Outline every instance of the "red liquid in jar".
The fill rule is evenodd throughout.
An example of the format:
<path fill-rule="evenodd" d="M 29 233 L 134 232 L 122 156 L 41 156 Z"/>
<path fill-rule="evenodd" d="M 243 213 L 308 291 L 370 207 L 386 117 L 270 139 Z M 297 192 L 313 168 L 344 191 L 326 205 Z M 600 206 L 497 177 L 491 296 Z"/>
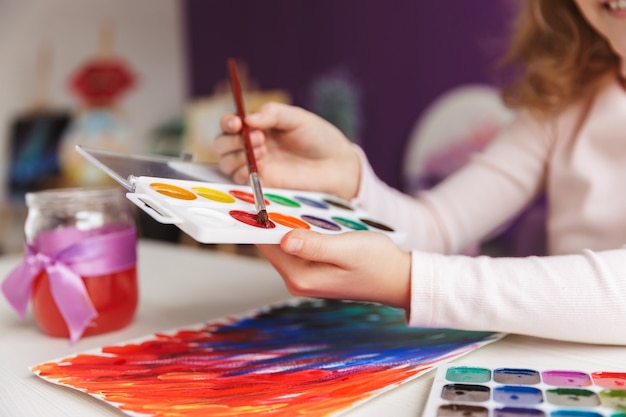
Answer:
<path fill-rule="evenodd" d="M 128 325 L 133 319 L 138 300 L 138 289 L 136 267 L 132 267 L 115 273 L 82 278 L 89 296 L 96 310 L 98 315 L 85 330 L 83 336 L 95 335 L 120 329 Z M 69 332 L 66 324 L 51 294 L 48 276 L 43 270 L 34 280 L 31 300 L 36 321 L 43 332 L 54 337 L 69 337 Z"/>

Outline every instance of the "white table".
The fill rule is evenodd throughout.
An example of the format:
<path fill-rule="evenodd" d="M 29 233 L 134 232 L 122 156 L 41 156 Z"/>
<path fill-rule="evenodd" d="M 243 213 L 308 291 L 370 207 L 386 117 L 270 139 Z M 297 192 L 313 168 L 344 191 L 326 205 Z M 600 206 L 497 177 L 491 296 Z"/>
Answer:
<path fill-rule="evenodd" d="M 263 260 L 237 255 L 150 241 L 141 241 L 139 248 L 140 304 L 135 320 L 129 327 L 117 332 L 84 338 L 71 347 L 66 339 L 50 338 L 40 333 L 30 312 L 24 321 L 19 320 L 4 298 L 0 302 L 0 415 L 9 417 L 124 416 L 121 412 L 87 395 L 48 383 L 30 373 L 28 367 L 48 360 L 166 330 L 245 312 L 289 298 L 281 279 L 272 267 Z M 595 368 L 602 370 L 619 368 L 626 369 L 626 347 L 583 345 L 510 335 L 504 339 L 460 358 L 456 362 L 475 363 L 498 363 L 503 366 L 566 367 L 577 369 Z M 433 378 L 432 372 L 375 398 L 345 415 L 349 417 L 374 416 L 416 417 L 421 415 Z M 0 257 L 0 279 L 4 279 L 10 270 L 21 261 L 21 255 Z M 616 331 L 623 331 L 622 323 L 616 323 Z"/>

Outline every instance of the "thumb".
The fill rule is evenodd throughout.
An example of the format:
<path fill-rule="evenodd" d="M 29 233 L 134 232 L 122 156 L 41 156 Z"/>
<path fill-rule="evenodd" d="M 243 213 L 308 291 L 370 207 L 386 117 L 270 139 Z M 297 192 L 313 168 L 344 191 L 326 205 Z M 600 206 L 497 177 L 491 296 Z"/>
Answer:
<path fill-rule="evenodd" d="M 329 250 L 332 246 L 332 238 L 337 236 L 327 235 L 305 229 L 294 229 L 285 235 L 281 241 L 281 247 L 283 251 L 289 254 L 294 255 L 306 260 L 320 262 L 335 263 L 332 255 L 335 251 Z"/>

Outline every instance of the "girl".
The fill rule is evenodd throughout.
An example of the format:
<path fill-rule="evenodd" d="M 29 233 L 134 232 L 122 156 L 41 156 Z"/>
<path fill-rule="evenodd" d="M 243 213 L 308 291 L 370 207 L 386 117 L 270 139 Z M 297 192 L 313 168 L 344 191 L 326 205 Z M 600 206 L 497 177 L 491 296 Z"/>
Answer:
<path fill-rule="evenodd" d="M 362 151 L 351 143 L 333 126 L 305 110 L 275 103 L 267 104 L 257 113 L 247 117 L 263 184 L 272 187 L 298 188 L 333 193 L 365 208 L 372 214 L 407 232 L 409 237 L 403 249 L 381 234 L 367 231 L 325 236 L 308 230 L 294 230 L 285 235 L 280 245 L 259 246 L 281 275 L 294 295 L 374 301 L 406 309 L 409 326 L 498 331 L 593 343 L 626 344 L 623 321 L 626 317 L 626 80 L 626 2 L 619 0 L 522 0 L 523 8 L 506 62 L 519 71 L 519 80 L 502 91 L 505 103 L 518 110 L 518 116 L 479 156 L 438 186 L 413 198 L 387 186 L 376 177 Z M 549 257 L 496 258 L 453 255 L 484 237 L 515 216 L 540 192 L 546 192 L 550 207 L 547 222 Z M 248 180 L 240 133 L 241 119 L 227 114 L 220 120 L 224 134 L 214 141 L 222 170 L 240 183 Z"/>

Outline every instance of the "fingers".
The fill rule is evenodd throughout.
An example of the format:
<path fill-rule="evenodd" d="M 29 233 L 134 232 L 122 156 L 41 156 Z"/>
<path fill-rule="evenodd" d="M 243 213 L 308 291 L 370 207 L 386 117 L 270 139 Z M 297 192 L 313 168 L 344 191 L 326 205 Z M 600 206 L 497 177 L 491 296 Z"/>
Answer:
<path fill-rule="evenodd" d="M 262 129 L 275 129 L 288 131 L 294 130 L 302 125 L 303 121 L 307 117 L 309 113 L 300 108 L 294 106 L 276 102 L 268 102 L 261 106 L 258 112 L 251 114 L 246 117 L 246 122 L 251 128 Z"/>
<path fill-rule="evenodd" d="M 242 151 L 244 148 L 244 140 L 241 135 L 227 134 L 226 133 L 218 136 L 213 140 L 212 145 L 213 149 L 221 156 L 234 152 Z M 265 138 L 263 132 L 256 130 L 250 132 L 250 140 L 252 145 L 255 149 L 255 156 L 259 157 L 261 155 L 257 155 L 257 152 L 263 152 L 262 148 L 265 143 Z"/>
<path fill-rule="evenodd" d="M 279 245 L 257 245 L 260 251 L 270 262 L 281 276 L 288 291 L 295 296 L 316 297 L 332 297 L 327 284 L 324 284 L 324 280 L 331 276 L 336 277 L 326 264 L 314 264 L 299 257 L 291 255 L 283 251 Z"/>
<path fill-rule="evenodd" d="M 220 156 L 218 164 L 221 171 L 228 176 L 232 176 L 240 169 L 246 166 L 245 154 L 243 150 L 243 142 L 241 137 L 233 135 L 223 135 L 216 138 L 212 143 L 212 147 L 216 153 Z"/>
<path fill-rule="evenodd" d="M 264 255 L 275 267 L 283 279 L 288 290 L 296 296 L 332 298 L 367 299 L 368 284 L 361 281 L 365 278 L 358 269 L 363 257 L 359 249 L 362 241 L 368 242 L 359 232 L 353 232 L 329 235 L 303 229 L 294 229 L 284 236 L 280 245 L 267 245 L 259 248 Z M 349 255 L 356 250 L 360 254 L 361 258 Z M 355 287 L 355 279 L 361 284 Z"/>
<path fill-rule="evenodd" d="M 283 238 L 280 245 L 281 252 L 276 245 L 264 253 L 283 278 L 288 289 L 292 294 L 300 296 L 376 301 L 396 307 L 407 308 L 410 304 L 410 285 L 411 255 L 397 247 L 389 237 L 380 233 L 365 231 L 355 231 L 338 234 L 325 234 L 303 229 L 295 229 L 286 234 Z"/>
<path fill-rule="evenodd" d="M 214 149 L 219 156 L 218 164 L 219 168 L 225 175 L 233 177 L 233 180 L 238 183 L 245 183 L 249 174 L 247 163 L 241 136 L 225 135 L 215 139 L 212 145 Z M 263 165 L 263 159 L 268 153 L 267 147 L 263 145 L 257 146 L 254 145 L 253 152 L 257 161 L 257 165 L 261 171 Z"/>
<path fill-rule="evenodd" d="M 285 104 L 276 102 L 269 102 L 262 105 L 260 109 L 256 112 L 246 116 L 246 121 L 249 127 L 256 129 L 270 129 L 289 130 L 294 129 L 301 125 L 303 118 L 306 118 L 308 113 L 300 108 Z M 229 134 L 238 133 L 242 127 L 242 121 L 236 114 L 226 114 L 220 118 L 220 127 L 223 132 Z"/>
<path fill-rule="evenodd" d="M 259 110 L 246 116 L 246 122 L 251 128 L 262 129 L 266 129 L 271 128 L 283 130 L 290 130 L 299 126 L 309 113 L 298 107 L 276 102 L 267 102 L 261 106 Z M 226 114 L 220 118 L 220 127 L 223 132 L 228 133 L 236 133 L 240 131 L 242 127 L 241 119 L 236 114 Z"/>
<path fill-rule="evenodd" d="M 245 163 L 239 164 L 228 165 L 228 159 L 232 158 L 228 158 L 220 160 L 219 165 L 220 169 L 225 175 L 230 176 L 235 183 L 240 184 L 245 184 L 249 182 L 249 171 L 247 166 Z M 243 155 L 243 153 L 239 153 L 235 155 Z"/>
<path fill-rule="evenodd" d="M 242 137 L 237 135 L 220 135 L 213 140 L 212 145 L 213 150 L 219 155 L 222 156 L 228 155 L 232 153 L 242 151 L 244 146 Z"/>
<path fill-rule="evenodd" d="M 342 266 L 347 255 L 346 248 L 355 248 L 354 241 L 357 232 L 337 235 L 328 235 L 304 229 L 295 229 L 285 235 L 281 242 L 281 248 L 287 253 L 309 261 L 325 263 Z M 347 242 L 348 239 L 353 241 Z"/>
<path fill-rule="evenodd" d="M 220 127 L 223 132 L 228 133 L 236 133 L 240 131 L 242 126 L 241 119 L 237 115 L 231 114 L 226 114 L 220 118 Z"/>
<path fill-rule="evenodd" d="M 235 115 L 227 114 L 220 119 L 220 125 L 224 133 L 215 138 L 211 145 L 213 149 L 219 156 L 218 166 L 225 175 L 232 177 L 235 182 L 240 183 L 246 183 L 248 176 L 248 171 L 244 149 L 244 140 L 242 136 L 237 134 L 241 129 L 241 119 Z M 257 130 L 250 132 L 250 138 L 256 158 L 261 158 L 267 154 L 267 150 L 264 144 L 265 140 L 263 132 Z"/>

